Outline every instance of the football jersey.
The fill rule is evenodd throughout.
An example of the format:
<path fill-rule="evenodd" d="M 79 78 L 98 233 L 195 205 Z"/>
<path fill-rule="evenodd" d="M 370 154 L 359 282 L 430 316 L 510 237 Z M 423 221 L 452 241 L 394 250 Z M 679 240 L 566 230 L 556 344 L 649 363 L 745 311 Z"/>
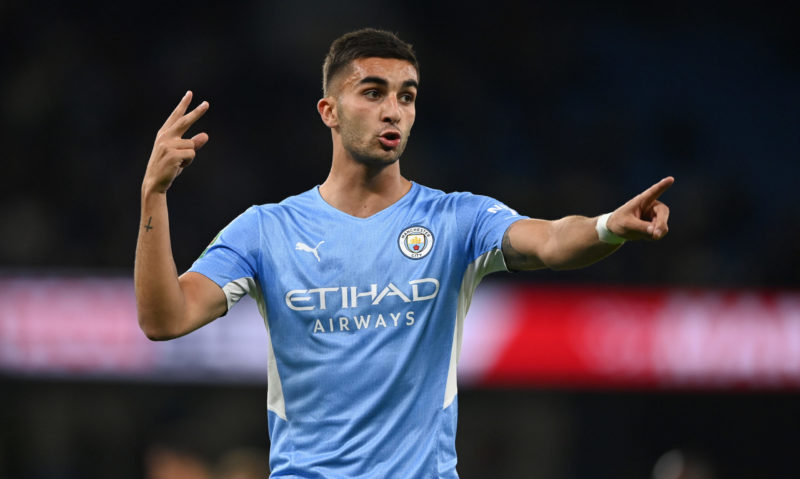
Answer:
<path fill-rule="evenodd" d="M 460 351 L 463 323 L 475 287 L 485 274 L 506 269 L 501 250 L 502 237 L 509 226 L 523 217 L 493 198 L 466 193 L 445 193 L 413 183 L 410 190 L 394 204 L 368 218 L 356 218 L 333 207 L 322 198 L 317 187 L 279 203 L 251 207 L 226 226 L 190 270 L 207 276 L 224 290 L 229 308 L 247 293 L 255 298 L 268 330 L 268 415 L 271 477 L 324 478 L 457 478 L 455 443 L 457 411 L 456 367 Z"/>

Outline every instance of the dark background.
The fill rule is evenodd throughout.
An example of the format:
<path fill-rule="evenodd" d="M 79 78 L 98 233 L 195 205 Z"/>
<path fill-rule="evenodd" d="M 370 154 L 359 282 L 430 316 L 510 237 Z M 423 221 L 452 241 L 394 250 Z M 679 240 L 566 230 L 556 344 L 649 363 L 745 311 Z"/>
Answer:
<path fill-rule="evenodd" d="M 467 190 L 496 197 L 526 215 L 550 219 L 573 213 L 595 215 L 609 211 L 661 178 L 673 174 L 677 182 L 662 198 L 671 208 L 670 235 L 662 242 L 629 244 L 608 260 L 583 271 L 505 275 L 505 281 L 796 289 L 800 283 L 800 207 L 795 200 L 800 118 L 800 43 L 797 8 L 784 3 L 674 2 L 651 5 L 635 2 L 547 2 L 530 4 L 498 2 L 59 2 L 6 0 L 0 3 L 0 135 L 3 187 L 0 191 L 0 264 L 5 272 L 74 272 L 131 275 L 138 226 L 140 184 L 156 131 L 188 88 L 212 107 L 192 131 L 208 131 L 212 140 L 176 182 L 169 194 L 174 255 L 179 270 L 185 270 L 220 229 L 250 204 L 274 202 L 323 182 L 330 163 L 330 135 L 319 119 L 314 105 L 321 95 L 321 62 L 333 38 L 363 25 L 390 29 L 415 46 L 422 66 L 417 121 L 401 167 L 408 178 L 446 191 Z M 462 477 L 647 477 L 658 456 L 673 447 L 688 448 L 715 465 L 718 477 L 793 477 L 789 456 L 798 414 L 796 393 L 602 392 L 523 390 L 461 392 L 460 444 Z M 267 448 L 264 388 L 223 388 L 38 381 L 3 378 L 1 477 L 143 477 L 142 452 L 154 441 L 180 443 L 185 437 L 216 436 L 216 446 L 191 446 L 212 459 L 225 444 L 246 443 Z M 222 415 L 232 399 L 247 402 L 250 428 L 219 429 L 207 414 L 191 415 L 195 401 Z M 516 423 L 509 411 L 528 411 L 532 418 L 513 431 L 497 424 Z M 174 428 L 163 440 L 157 427 L 146 426 L 155 417 Z"/>

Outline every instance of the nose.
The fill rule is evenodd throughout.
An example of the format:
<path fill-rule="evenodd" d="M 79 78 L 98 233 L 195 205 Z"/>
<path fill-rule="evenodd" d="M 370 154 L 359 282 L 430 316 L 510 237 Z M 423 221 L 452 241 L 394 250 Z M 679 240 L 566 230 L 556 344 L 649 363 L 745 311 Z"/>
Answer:
<path fill-rule="evenodd" d="M 395 124 L 399 122 L 401 118 L 401 112 L 397 98 L 393 96 L 389 96 L 383 103 L 382 120 L 384 122 L 392 124 Z"/>

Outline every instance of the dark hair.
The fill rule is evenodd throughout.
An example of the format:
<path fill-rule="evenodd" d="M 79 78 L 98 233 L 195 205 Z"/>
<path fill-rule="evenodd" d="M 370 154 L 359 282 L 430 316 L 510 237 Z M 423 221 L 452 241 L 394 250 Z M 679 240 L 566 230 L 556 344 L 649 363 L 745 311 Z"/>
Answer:
<path fill-rule="evenodd" d="M 365 28 L 360 30 L 347 33 L 336 39 L 332 44 L 323 64 L 323 94 L 327 95 L 330 82 L 336 74 L 349 65 L 353 60 L 372 57 L 397 59 L 409 61 L 419 73 L 419 66 L 412 45 L 401 40 L 394 34 L 390 32 L 371 28 Z"/>

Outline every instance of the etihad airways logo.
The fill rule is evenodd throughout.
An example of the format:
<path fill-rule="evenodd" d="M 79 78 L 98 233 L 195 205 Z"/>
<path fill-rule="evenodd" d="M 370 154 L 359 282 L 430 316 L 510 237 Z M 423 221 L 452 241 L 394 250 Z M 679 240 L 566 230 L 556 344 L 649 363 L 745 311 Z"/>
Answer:
<path fill-rule="evenodd" d="M 436 278 L 423 278 L 409 281 L 400 287 L 391 282 L 379 290 L 378 283 L 371 284 L 366 288 L 361 288 L 354 286 L 323 287 L 310 289 L 299 289 L 288 291 L 285 295 L 285 303 L 291 309 L 297 311 L 325 310 L 330 308 L 335 310 L 353 308 L 366 305 L 378 305 L 392 297 L 397 301 L 408 303 L 431 300 L 437 296 L 440 284 Z"/>

